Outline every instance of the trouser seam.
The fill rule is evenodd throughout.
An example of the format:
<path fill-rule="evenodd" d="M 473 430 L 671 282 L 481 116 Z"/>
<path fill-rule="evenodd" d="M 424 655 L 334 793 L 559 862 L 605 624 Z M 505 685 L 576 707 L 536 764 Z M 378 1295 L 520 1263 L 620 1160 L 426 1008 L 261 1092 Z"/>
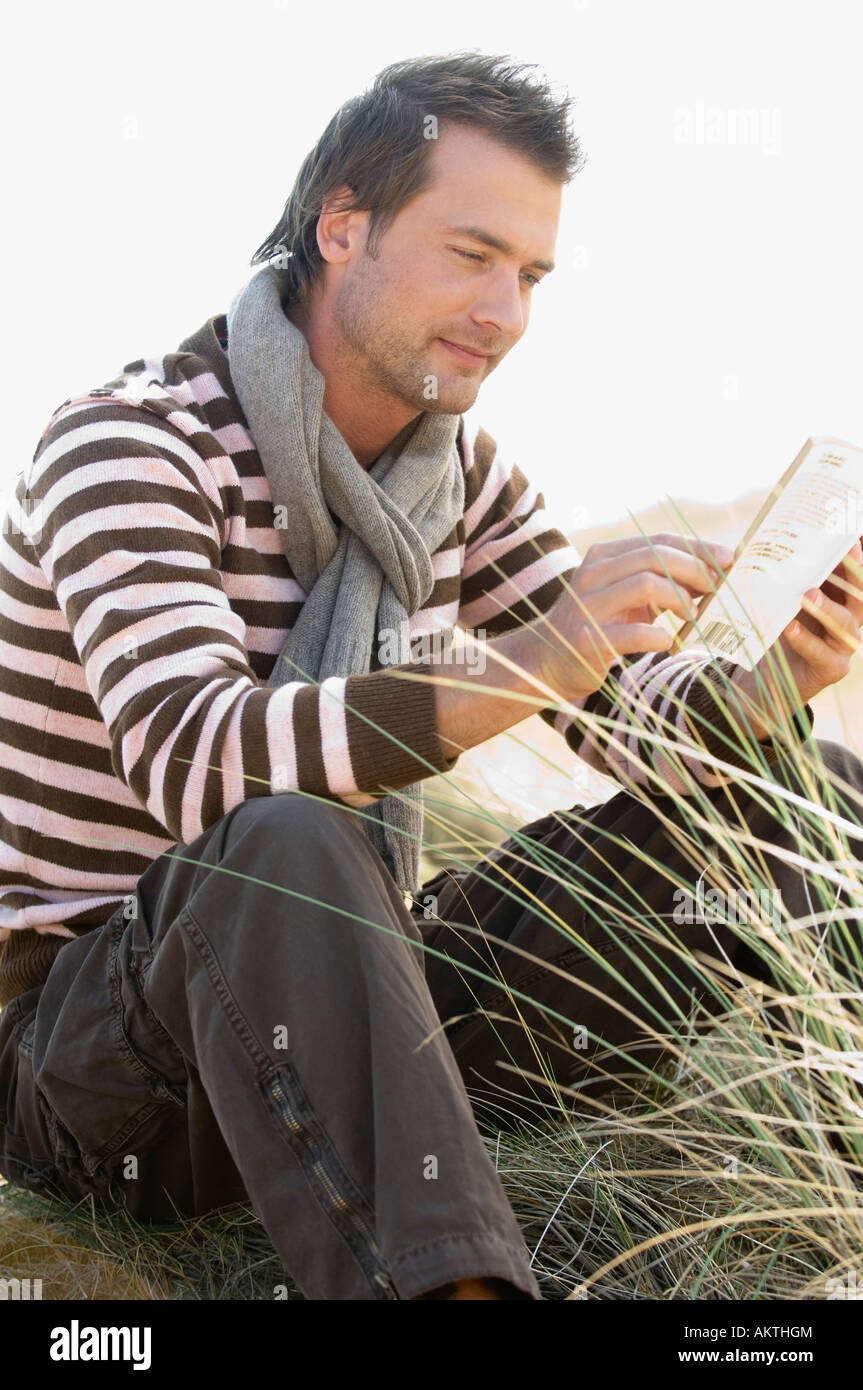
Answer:
<path fill-rule="evenodd" d="M 445 1234 L 428 1241 L 410 1247 L 401 1253 L 392 1257 L 390 1262 L 393 1266 L 433 1250 L 442 1245 L 465 1241 L 474 1244 L 483 1244 L 490 1243 L 520 1260 L 525 1259 L 526 1247 L 512 1244 L 489 1232 L 477 1231 L 468 1231 Z"/>
<path fill-rule="evenodd" d="M 259 1070 L 272 1066 L 272 1058 L 268 1056 L 239 1005 L 220 966 L 216 953 L 202 928 L 193 915 L 188 905 L 177 918 L 177 924 L 185 924 L 188 936 L 197 950 L 218 999 L 238 1038 L 254 1060 Z"/>

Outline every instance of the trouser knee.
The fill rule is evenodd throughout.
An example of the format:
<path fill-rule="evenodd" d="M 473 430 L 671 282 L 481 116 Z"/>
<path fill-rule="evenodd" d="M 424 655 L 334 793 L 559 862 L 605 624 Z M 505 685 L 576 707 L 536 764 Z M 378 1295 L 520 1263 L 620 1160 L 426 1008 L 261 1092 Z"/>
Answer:
<path fill-rule="evenodd" d="M 163 931 L 187 909 L 215 921 L 224 911 L 226 903 L 236 905 L 235 917 L 255 918 L 283 912 L 287 906 L 297 906 L 302 897 L 334 904 L 362 897 L 384 898 L 403 907 L 402 897 L 365 830 L 359 814 L 339 803 L 292 792 L 246 799 L 191 843 L 175 845 L 147 867 L 137 886 L 141 915 L 156 930 Z"/>

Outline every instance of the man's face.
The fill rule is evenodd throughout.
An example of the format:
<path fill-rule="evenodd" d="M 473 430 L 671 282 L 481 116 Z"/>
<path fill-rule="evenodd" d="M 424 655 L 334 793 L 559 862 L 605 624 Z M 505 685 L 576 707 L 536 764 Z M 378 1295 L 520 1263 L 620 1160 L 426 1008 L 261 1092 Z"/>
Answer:
<path fill-rule="evenodd" d="M 403 208 L 380 241 L 376 260 L 365 252 L 369 213 L 359 214 L 363 223 L 357 252 L 343 267 L 333 300 L 333 319 L 340 336 L 339 355 L 350 374 L 417 410 L 461 414 L 474 404 L 480 385 L 521 337 L 527 326 L 532 295 L 548 271 L 536 262 L 552 263 L 563 185 L 549 180 L 536 167 L 483 134 L 466 127 L 449 127 L 432 143 L 434 176 L 431 185 Z M 506 252 L 454 228 L 477 229 L 506 245 Z M 464 357 L 441 340 L 487 355 L 483 357 Z"/>

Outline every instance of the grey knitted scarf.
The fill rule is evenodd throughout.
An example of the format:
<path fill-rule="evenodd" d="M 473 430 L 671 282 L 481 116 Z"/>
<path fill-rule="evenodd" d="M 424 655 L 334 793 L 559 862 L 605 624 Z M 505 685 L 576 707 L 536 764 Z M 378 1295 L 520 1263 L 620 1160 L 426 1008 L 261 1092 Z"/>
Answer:
<path fill-rule="evenodd" d="M 268 680 L 269 687 L 300 680 L 318 683 L 330 676 L 362 674 L 379 669 L 381 644 L 427 602 L 434 583 L 431 555 L 452 531 L 464 509 L 464 475 L 455 441 L 460 415 L 424 412 L 397 434 L 370 469 L 363 469 L 322 407 L 326 380 L 311 360 L 306 338 L 284 313 L 285 273 L 269 265 L 254 275 L 232 301 L 227 315 L 229 371 L 268 480 L 273 506 L 283 508 L 279 537 L 291 571 L 307 595 Z M 361 808 L 361 823 L 402 891 L 416 894 L 423 821 L 421 781 Z"/>

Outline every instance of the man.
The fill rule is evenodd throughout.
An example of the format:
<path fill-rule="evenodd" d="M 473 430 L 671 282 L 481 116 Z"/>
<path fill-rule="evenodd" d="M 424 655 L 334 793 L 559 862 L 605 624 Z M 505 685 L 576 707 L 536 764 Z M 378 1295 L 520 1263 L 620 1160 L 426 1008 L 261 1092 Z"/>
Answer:
<path fill-rule="evenodd" d="M 607 831 L 642 834 L 663 863 L 678 853 L 642 792 L 698 787 L 715 799 L 756 747 L 778 768 L 775 691 L 728 663 L 669 651 L 659 612 L 689 616 L 691 599 L 715 585 L 722 551 L 664 535 L 592 547 L 582 562 L 544 512 L 543 499 L 482 429 L 471 440 L 462 420 L 485 378 L 525 334 L 534 289 L 551 274 L 562 190 L 579 163 L 564 104 L 506 59 L 461 53 L 394 65 L 337 114 L 304 164 L 282 218 L 252 264 L 278 257 L 173 354 L 129 364 L 114 380 L 55 411 L 17 493 L 22 527 L 4 540 L 3 672 L 9 733 L 2 746 L 3 956 L 0 965 L 0 1168 L 11 1183 L 72 1198 L 88 1193 L 153 1221 L 249 1198 L 307 1298 L 539 1298 L 523 1241 L 478 1130 L 465 1082 L 492 1080 L 501 1059 L 531 1065 L 529 1029 L 500 1042 L 482 1009 L 506 1010 L 509 985 L 553 1012 L 584 1023 L 621 1058 L 643 1035 L 629 1008 L 598 1006 L 597 962 L 615 943 L 584 953 L 585 922 L 554 875 L 506 845 L 472 872 L 439 875 L 416 893 L 421 781 L 538 708 L 577 752 L 631 787 L 583 818 L 594 839 L 554 816 L 523 829 L 537 847 L 588 873 L 590 848 Z M 824 626 L 808 620 L 782 638 L 800 705 L 845 673 L 863 608 L 823 596 Z M 464 650 L 395 664 L 381 656 L 384 639 L 407 621 L 411 636 L 468 629 Z M 646 736 L 672 685 L 681 697 L 669 752 Z M 661 906 L 671 893 L 620 855 L 609 864 Z M 692 951 L 738 948 L 734 932 L 691 929 Z M 549 1060 L 564 1084 L 574 1076 L 572 1051 L 558 1048 Z M 823 742 L 859 789 L 863 767 Z M 470 689 L 476 651 L 487 653 L 487 673 Z M 765 835 L 776 827 L 752 806 L 752 824 Z M 430 920 L 415 906 L 431 896 L 439 908 Z M 530 1101 L 513 1081 L 503 1099 Z M 704 988 L 695 970 L 681 993 Z"/>

